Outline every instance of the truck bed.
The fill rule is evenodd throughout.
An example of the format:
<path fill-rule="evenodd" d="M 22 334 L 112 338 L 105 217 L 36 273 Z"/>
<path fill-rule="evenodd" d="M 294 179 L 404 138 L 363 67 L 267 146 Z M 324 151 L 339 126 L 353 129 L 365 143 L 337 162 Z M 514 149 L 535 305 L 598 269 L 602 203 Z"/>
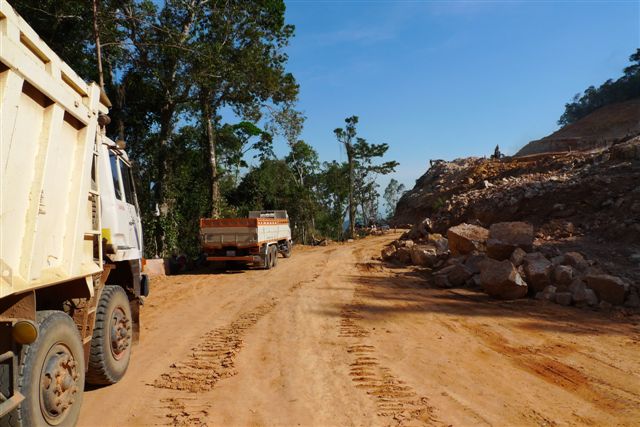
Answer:
<path fill-rule="evenodd" d="M 258 247 L 265 243 L 276 242 L 284 240 L 290 240 L 291 236 L 289 224 L 289 220 L 280 218 L 247 218 L 213 219 L 205 218 L 200 220 L 200 230 L 202 241 L 202 246 L 204 250 L 228 248 L 243 248 Z"/>

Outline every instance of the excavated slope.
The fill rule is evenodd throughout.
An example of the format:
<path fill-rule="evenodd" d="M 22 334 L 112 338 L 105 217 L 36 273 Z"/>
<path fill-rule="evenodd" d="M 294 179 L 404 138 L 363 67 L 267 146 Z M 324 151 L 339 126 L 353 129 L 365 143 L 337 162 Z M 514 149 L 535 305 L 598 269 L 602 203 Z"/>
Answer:
<path fill-rule="evenodd" d="M 523 156 L 548 152 L 585 151 L 608 147 L 615 143 L 640 135 L 640 97 L 625 102 L 608 105 L 597 110 L 578 121 L 564 127 L 550 135 L 539 140 L 532 141 L 523 147 L 515 156 Z"/>

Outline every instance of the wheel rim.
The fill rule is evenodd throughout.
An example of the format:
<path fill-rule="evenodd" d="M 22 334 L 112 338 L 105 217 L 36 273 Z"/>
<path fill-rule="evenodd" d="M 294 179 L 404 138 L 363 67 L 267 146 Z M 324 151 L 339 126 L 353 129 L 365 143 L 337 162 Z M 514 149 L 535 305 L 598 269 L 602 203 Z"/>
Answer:
<path fill-rule="evenodd" d="M 75 359 L 70 349 L 65 344 L 59 343 L 51 347 L 44 360 L 44 364 L 40 379 L 40 403 L 41 411 L 46 421 L 51 425 L 56 425 L 61 423 L 67 417 L 74 402 L 80 387 L 78 383 L 80 377 L 78 369 L 83 369 L 83 367 L 78 367 Z"/>
<path fill-rule="evenodd" d="M 130 346 L 131 340 L 131 324 L 123 307 L 118 305 L 114 310 L 111 318 L 110 327 L 110 344 L 111 352 L 115 360 L 119 360 L 123 358 Z"/>

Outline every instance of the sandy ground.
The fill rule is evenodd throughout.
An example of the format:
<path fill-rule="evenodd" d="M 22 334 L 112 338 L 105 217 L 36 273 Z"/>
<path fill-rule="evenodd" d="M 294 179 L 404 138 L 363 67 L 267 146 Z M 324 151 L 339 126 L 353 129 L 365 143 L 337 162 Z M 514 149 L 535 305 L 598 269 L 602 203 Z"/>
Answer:
<path fill-rule="evenodd" d="M 79 426 L 173 425 L 241 426 L 498 425 L 638 425 L 640 418 L 640 319 L 552 305 L 532 300 L 505 302 L 491 300 L 482 294 L 464 289 L 444 290 L 431 288 L 421 271 L 384 267 L 376 260 L 383 245 L 398 236 L 390 234 L 343 245 L 297 249 L 289 260 L 280 258 L 277 268 L 269 271 L 250 270 L 215 274 L 205 272 L 156 279 L 143 311 L 143 338 L 135 349 L 129 371 L 120 384 L 86 391 Z"/>

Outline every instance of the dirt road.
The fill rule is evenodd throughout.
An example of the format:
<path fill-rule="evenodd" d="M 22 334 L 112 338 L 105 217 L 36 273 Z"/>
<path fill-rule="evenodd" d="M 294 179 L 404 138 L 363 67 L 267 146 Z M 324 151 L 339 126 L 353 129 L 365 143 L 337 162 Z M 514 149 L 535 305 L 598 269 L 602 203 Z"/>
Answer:
<path fill-rule="evenodd" d="M 384 244 L 398 236 L 386 235 L 343 245 L 298 249 L 291 259 L 281 259 L 274 270 L 174 276 L 155 280 L 143 312 L 143 338 L 134 353 L 129 371 L 123 381 L 113 386 L 86 391 L 79 426 L 174 425 L 238 426 L 457 425 L 636 425 L 640 419 L 640 320 L 552 305 L 530 300 L 500 302 L 466 289 L 443 290 L 432 288 L 420 272 L 408 269 L 388 269 L 375 260 Z"/>

